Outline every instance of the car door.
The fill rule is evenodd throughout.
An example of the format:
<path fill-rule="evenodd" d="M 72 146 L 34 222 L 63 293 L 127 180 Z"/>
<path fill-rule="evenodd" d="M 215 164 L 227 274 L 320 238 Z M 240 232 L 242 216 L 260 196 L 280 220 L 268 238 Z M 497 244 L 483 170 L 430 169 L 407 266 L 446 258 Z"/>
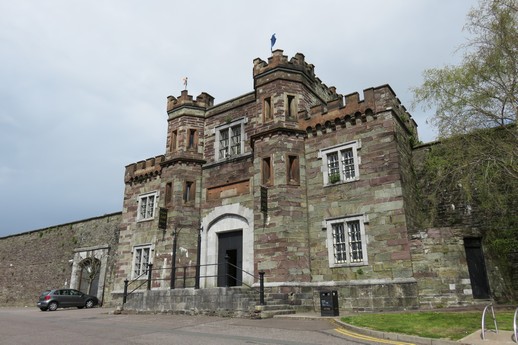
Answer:
<path fill-rule="evenodd" d="M 71 302 L 70 297 L 69 290 L 67 289 L 61 289 L 56 291 L 56 298 L 60 307 L 69 307 Z"/>
<path fill-rule="evenodd" d="M 78 307 L 79 306 L 83 306 L 85 301 L 84 302 L 83 295 L 84 297 L 83 293 L 77 290 L 70 289 L 69 291 L 70 295 L 70 306 Z"/>

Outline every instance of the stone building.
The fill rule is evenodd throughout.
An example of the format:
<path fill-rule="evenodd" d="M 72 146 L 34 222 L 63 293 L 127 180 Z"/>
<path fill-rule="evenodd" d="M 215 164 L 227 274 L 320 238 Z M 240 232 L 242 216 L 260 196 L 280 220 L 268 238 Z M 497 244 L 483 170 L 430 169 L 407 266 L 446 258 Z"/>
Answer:
<path fill-rule="evenodd" d="M 178 98 L 169 95 L 167 102 L 168 125 L 165 154 L 126 166 L 124 204 L 114 293 L 121 293 L 124 279 L 134 279 L 146 272 L 146 263 L 153 263 L 153 289 L 169 289 L 171 281 L 172 260 L 175 255 L 176 277 L 173 282 L 178 287 L 178 268 L 186 266 L 187 276 L 191 278 L 199 258 L 202 288 L 239 285 L 257 285 L 258 272 L 265 272 L 265 285 L 271 294 L 283 293 L 302 306 L 312 306 L 320 290 L 339 290 L 341 308 L 361 310 L 415 308 L 420 306 L 420 292 L 446 298 L 440 302 L 449 304 L 470 303 L 473 298 L 469 291 L 469 275 L 464 259 L 464 249 L 456 246 L 454 258 L 460 265 L 446 281 L 433 284 L 433 292 L 419 282 L 427 256 L 416 243 L 417 224 L 412 145 L 417 139 L 417 127 L 388 84 L 364 90 L 362 99 L 357 92 L 343 96 L 321 82 L 302 53 L 290 59 L 277 49 L 267 61 L 256 59 L 253 65 L 253 91 L 219 104 L 206 92 L 194 98 L 185 89 Z M 167 227 L 159 229 L 159 209 L 167 210 Z M 417 267 L 412 258 L 416 256 L 422 265 Z M 175 235 L 177 248 L 172 250 Z"/>
<path fill-rule="evenodd" d="M 455 221 L 464 210 L 444 205 L 442 221 L 432 226 L 424 224 L 417 177 L 430 144 L 415 146 L 418 141 L 417 126 L 390 86 L 385 85 L 345 95 L 322 83 L 302 53 L 289 58 L 277 49 L 268 60 L 255 59 L 253 63 L 253 91 L 218 104 L 207 92 L 194 98 L 184 89 L 179 97 L 167 97 L 167 140 L 163 154 L 126 166 L 123 209 L 120 213 L 12 236 L 0 239 L 0 299 L 9 304 L 29 303 L 40 290 L 65 285 L 78 288 L 94 285 L 106 304 L 120 304 L 126 280 L 142 296 L 154 301 L 149 309 L 193 311 L 240 308 L 246 313 L 246 302 L 239 302 L 244 290 L 256 291 L 259 273 L 263 271 L 267 298 L 273 303 L 286 303 L 301 309 L 319 310 L 319 292 L 338 290 L 340 308 L 346 310 L 389 310 L 466 305 L 500 296 L 504 283 L 497 267 L 484 253 L 483 233 L 466 218 L 461 222 Z M 85 281 L 83 272 L 89 267 L 99 268 L 98 280 Z M 151 292 L 145 293 L 148 264 L 152 264 Z M 30 286 L 30 295 L 12 301 L 14 291 L 25 290 Z M 203 307 L 192 303 L 198 292 L 205 303 Z M 221 302 L 218 306 L 209 304 L 217 300 Z"/>

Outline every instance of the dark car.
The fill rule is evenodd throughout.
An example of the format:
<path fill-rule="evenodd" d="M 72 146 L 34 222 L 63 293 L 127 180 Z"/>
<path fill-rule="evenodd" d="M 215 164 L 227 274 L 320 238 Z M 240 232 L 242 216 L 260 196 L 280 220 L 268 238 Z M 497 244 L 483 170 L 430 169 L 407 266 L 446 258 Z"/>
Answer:
<path fill-rule="evenodd" d="M 97 297 L 85 294 L 77 290 L 71 289 L 55 289 L 51 290 L 46 290 L 42 292 L 36 305 L 43 311 L 49 310 L 50 311 L 54 311 L 58 308 L 75 307 L 80 308 L 91 308 L 99 304 Z"/>

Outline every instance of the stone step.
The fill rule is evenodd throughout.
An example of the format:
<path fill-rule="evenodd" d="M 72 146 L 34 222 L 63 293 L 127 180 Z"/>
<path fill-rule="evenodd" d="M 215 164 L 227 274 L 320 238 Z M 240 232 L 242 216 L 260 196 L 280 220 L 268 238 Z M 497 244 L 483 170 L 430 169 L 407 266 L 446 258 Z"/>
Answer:
<path fill-rule="evenodd" d="M 256 319 L 261 319 L 272 318 L 277 315 L 282 315 L 295 314 L 296 312 L 291 305 L 284 304 L 274 304 L 270 305 L 257 305 L 251 318 Z"/>

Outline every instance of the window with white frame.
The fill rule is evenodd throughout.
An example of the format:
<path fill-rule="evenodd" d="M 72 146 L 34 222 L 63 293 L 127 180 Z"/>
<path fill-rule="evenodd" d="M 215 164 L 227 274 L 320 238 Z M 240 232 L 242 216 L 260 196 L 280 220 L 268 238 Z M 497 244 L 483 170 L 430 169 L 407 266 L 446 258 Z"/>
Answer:
<path fill-rule="evenodd" d="M 319 151 L 319 156 L 323 161 L 323 166 L 322 168 L 324 180 L 324 185 L 329 185 L 342 182 L 354 181 L 359 179 L 359 164 L 358 149 L 360 148 L 358 140 L 322 150 Z"/>
<path fill-rule="evenodd" d="M 364 226 L 364 216 L 355 216 L 329 220 L 326 221 L 328 247 L 329 261 L 330 267 L 363 265 L 367 264 L 367 259 L 366 240 Z"/>
<path fill-rule="evenodd" d="M 157 204 L 158 194 L 157 192 L 154 192 L 146 194 L 140 195 L 138 201 L 138 211 L 137 220 L 139 221 L 150 220 L 154 218 L 155 210 Z"/>
<path fill-rule="evenodd" d="M 151 245 L 146 245 L 144 246 L 137 246 L 133 248 L 133 263 L 132 278 L 135 279 L 139 277 L 145 279 L 145 276 L 148 272 L 148 266 L 151 262 L 151 254 L 152 250 Z"/>
<path fill-rule="evenodd" d="M 217 159 L 223 159 L 239 155 L 243 153 L 244 147 L 244 119 L 240 119 L 242 120 L 232 122 L 223 126 L 216 128 L 216 143 L 215 141 L 217 155 Z"/>

